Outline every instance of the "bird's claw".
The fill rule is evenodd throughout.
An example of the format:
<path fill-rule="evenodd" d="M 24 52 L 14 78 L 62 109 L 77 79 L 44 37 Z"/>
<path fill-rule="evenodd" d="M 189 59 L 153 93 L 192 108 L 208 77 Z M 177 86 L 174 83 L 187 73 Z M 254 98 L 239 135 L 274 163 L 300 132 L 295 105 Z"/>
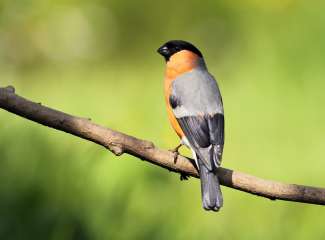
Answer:
<path fill-rule="evenodd" d="M 180 152 L 177 151 L 173 152 L 174 156 L 173 155 L 174 163 L 175 165 L 177 162 L 177 160 L 179 153 Z"/>
<path fill-rule="evenodd" d="M 181 181 L 188 180 L 190 176 L 184 173 L 180 173 L 180 179 Z"/>
<path fill-rule="evenodd" d="M 178 152 L 179 148 L 183 145 L 181 144 L 178 145 L 178 146 L 173 149 L 168 150 L 174 154 L 174 162 L 176 165 L 177 161 L 178 155 L 180 155 L 179 150 Z M 181 181 L 188 180 L 188 179 L 190 176 L 184 173 L 180 173 L 180 179 Z"/>
<path fill-rule="evenodd" d="M 183 145 L 181 144 L 179 145 L 173 149 L 168 150 L 174 154 L 174 162 L 176 165 L 178 156 L 180 154 L 178 150 L 179 150 L 179 148 Z"/>

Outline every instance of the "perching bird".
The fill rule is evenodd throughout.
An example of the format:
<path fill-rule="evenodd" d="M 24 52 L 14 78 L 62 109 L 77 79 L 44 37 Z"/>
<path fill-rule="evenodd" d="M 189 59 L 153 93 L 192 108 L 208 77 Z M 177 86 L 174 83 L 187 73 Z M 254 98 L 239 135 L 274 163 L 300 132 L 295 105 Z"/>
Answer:
<path fill-rule="evenodd" d="M 176 147 L 175 152 L 182 145 L 185 145 L 191 149 L 194 158 L 199 171 L 201 182 L 202 203 L 204 209 L 209 210 L 217 211 L 223 206 L 223 199 L 216 170 L 220 166 L 224 143 L 224 113 L 222 99 L 217 83 L 213 76 L 208 72 L 205 62 L 201 53 L 195 46 L 188 42 L 180 40 L 173 40 L 163 44 L 157 51 L 166 59 L 166 69 L 164 85 L 165 98 L 167 109 L 168 117 L 173 128 L 181 140 L 181 145 Z"/>

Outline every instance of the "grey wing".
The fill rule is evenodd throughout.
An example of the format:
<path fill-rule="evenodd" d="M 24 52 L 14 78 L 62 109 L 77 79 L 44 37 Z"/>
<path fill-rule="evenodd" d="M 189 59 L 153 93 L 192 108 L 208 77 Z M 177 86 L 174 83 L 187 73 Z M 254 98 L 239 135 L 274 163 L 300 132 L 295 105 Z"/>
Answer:
<path fill-rule="evenodd" d="M 194 71 L 177 78 L 172 85 L 172 92 L 170 100 L 175 116 L 191 146 L 207 168 L 210 170 L 219 166 L 220 164 L 224 141 L 224 119 L 222 102 L 219 89 L 214 79 L 210 74 L 203 72 L 197 72 Z"/>

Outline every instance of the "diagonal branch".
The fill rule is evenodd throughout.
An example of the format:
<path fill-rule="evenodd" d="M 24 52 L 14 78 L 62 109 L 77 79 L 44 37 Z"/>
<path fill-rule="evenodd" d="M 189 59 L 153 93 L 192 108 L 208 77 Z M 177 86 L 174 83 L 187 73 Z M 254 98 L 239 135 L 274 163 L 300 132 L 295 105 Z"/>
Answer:
<path fill-rule="evenodd" d="M 35 122 L 76 136 L 93 142 L 103 146 L 118 156 L 124 153 L 132 155 L 138 158 L 177 173 L 183 173 L 198 178 L 198 173 L 193 164 L 193 160 L 179 155 L 175 164 L 174 160 L 174 156 L 171 152 L 157 148 L 153 143 L 148 141 L 139 139 L 125 134 L 96 124 L 87 119 L 73 116 L 41 105 L 40 103 L 36 103 L 28 100 L 15 94 L 14 88 L 10 86 L 5 88 L 0 88 L 0 107 L 10 112 Z M 282 200 L 299 202 L 322 205 L 325 205 L 325 189 L 321 188 L 305 186 L 293 184 L 287 184 L 263 179 L 243 173 L 223 168 L 218 168 L 218 174 L 222 185 L 242 191 L 274 200 L 278 199 Z"/>

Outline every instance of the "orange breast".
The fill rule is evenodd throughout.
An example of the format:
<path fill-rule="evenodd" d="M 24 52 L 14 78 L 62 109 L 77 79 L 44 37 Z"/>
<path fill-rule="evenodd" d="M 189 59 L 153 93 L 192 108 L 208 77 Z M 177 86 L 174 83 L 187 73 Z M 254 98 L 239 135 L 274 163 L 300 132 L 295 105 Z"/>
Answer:
<path fill-rule="evenodd" d="M 170 89 L 170 85 L 171 81 L 170 82 L 166 77 L 165 82 L 165 99 L 167 110 L 168 118 L 173 128 L 179 137 L 181 138 L 185 135 L 184 134 L 172 110 L 171 106 L 169 102 Z M 169 82 L 169 85 L 168 83 Z"/>
<path fill-rule="evenodd" d="M 181 138 L 185 135 L 181 128 L 173 112 L 169 101 L 169 97 L 171 93 L 171 85 L 173 81 L 178 76 L 184 73 L 192 70 L 197 64 L 198 60 L 198 56 L 190 51 L 184 50 L 173 55 L 167 63 L 164 85 L 165 100 L 167 107 L 167 112 L 169 120 L 173 128 L 179 137 Z"/>

